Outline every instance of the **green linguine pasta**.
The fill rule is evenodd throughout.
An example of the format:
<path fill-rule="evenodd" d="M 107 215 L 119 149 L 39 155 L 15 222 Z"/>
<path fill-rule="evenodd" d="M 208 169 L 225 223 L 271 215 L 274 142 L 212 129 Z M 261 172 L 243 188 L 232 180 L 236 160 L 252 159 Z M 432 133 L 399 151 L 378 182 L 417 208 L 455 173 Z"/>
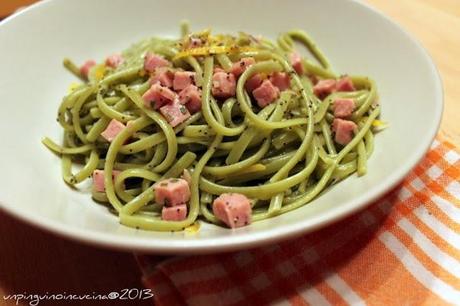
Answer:
<path fill-rule="evenodd" d="M 76 185 L 93 176 L 93 199 L 111 206 L 122 224 L 141 229 L 161 231 L 180 231 L 199 220 L 219 225 L 224 224 L 213 209 L 213 201 L 222 194 L 240 194 L 250 199 L 251 221 L 255 222 L 293 210 L 310 202 L 328 187 L 356 172 L 359 177 L 367 173 L 367 161 L 374 150 L 374 133 L 385 125 L 379 119 L 380 110 L 375 82 L 367 77 L 338 75 L 332 70 L 330 62 L 308 34 L 297 29 L 281 34 L 275 42 L 243 33 L 237 35 L 213 34 L 208 30 L 193 33 L 185 21 L 180 27 L 181 37 L 177 39 L 150 38 L 137 43 L 121 53 L 110 56 L 101 64 L 90 60 L 80 67 L 65 58 L 63 65 L 81 81 L 70 88 L 58 109 L 57 120 L 65 132 L 62 146 L 45 137 L 42 144 L 62 158 L 62 177 L 67 184 Z M 159 203 L 158 183 L 181 178 L 187 181 L 190 193 L 184 218 L 171 220 L 162 215 L 163 203 Z M 72 165 L 81 165 L 76 173 Z"/>

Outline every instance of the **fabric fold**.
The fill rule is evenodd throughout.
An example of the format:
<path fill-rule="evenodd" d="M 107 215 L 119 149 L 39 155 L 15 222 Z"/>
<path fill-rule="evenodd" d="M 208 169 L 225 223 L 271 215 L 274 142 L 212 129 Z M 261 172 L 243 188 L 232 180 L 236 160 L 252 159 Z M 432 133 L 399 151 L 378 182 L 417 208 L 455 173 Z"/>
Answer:
<path fill-rule="evenodd" d="M 155 305 L 363 305 L 452 305 L 460 303 L 460 152 L 450 142 L 442 140 L 435 140 L 430 150 L 423 159 L 397 187 L 359 213 L 327 227 L 299 238 L 260 248 L 237 252 L 213 255 L 171 257 L 167 258 L 148 255 L 136 254 L 146 287 L 153 289 Z"/>

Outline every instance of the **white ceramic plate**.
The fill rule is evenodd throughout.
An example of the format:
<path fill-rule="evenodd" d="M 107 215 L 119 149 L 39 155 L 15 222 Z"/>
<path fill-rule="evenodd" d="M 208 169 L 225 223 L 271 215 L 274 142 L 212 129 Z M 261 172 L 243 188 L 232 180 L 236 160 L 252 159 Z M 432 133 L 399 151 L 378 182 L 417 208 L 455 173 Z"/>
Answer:
<path fill-rule="evenodd" d="M 208 0 L 190 1 L 168 0 L 163 1 L 143 0 L 86 0 L 72 1 L 57 0 L 42 2 L 2 22 L 0 26 L 0 162 L 0 202 L 3 209 L 29 223 L 77 240 L 113 248 L 161 253 L 207 253 L 247 248 L 282 240 L 325 226 L 362 208 L 399 182 L 423 156 L 433 139 L 439 126 L 443 106 L 441 82 L 433 62 L 423 48 L 396 24 L 375 10 L 359 2 L 330 0 L 254 1 L 224 1 Z M 55 119 L 57 108 L 69 85 L 75 79 L 60 65 L 65 55 L 79 62 L 89 58 L 102 59 L 108 54 L 121 50 L 142 38 L 155 35 L 177 36 L 181 19 L 190 19 L 194 30 L 211 26 L 215 31 L 236 32 L 240 30 L 273 38 L 280 32 L 294 28 L 304 29 L 311 34 L 330 59 L 337 72 L 367 75 L 375 79 L 378 85 L 382 107 L 382 118 L 390 123 L 390 128 L 376 137 L 375 152 L 369 162 L 368 174 L 360 179 L 354 176 L 340 183 L 312 203 L 292 212 L 233 231 L 205 224 L 197 234 L 140 231 L 119 225 L 117 218 L 109 213 L 106 208 L 93 202 L 88 191 L 73 191 L 61 180 L 59 159 L 44 148 L 40 141 L 45 134 L 59 141 L 63 134 Z"/>

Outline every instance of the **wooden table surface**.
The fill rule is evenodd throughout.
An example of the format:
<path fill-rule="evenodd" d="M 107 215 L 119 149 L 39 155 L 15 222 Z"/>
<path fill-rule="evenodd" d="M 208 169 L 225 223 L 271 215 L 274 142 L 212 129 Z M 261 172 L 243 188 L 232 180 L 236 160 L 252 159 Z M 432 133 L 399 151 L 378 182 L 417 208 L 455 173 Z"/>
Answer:
<path fill-rule="evenodd" d="M 47 233 L 16 220 L 0 212 L 0 295 L 24 293 L 67 292 L 86 294 L 108 292 L 125 288 L 142 288 L 139 271 L 132 254 L 112 251 L 79 244 Z M 460 80 L 460 0 L 401 0 L 397 1 L 377 0 L 368 0 L 369 3 L 391 17 L 421 41 L 433 57 L 440 71 L 444 83 L 445 95 L 445 110 L 440 132 L 460 146 L 460 88 L 457 84 Z M 0 9 L 0 17 L 9 14 L 15 7 L 33 2 L 33 0 L 10 0 L 1 2 Z M 0 305 L 15 305 L 15 301 L 0 299 Z M 130 302 L 114 300 L 109 305 L 123 305 Z M 148 305 L 147 300 L 136 305 Z M 87 300 L 80 305 L 91 305 Z M 101 305 L 101 301 L 93 304 Z"/>

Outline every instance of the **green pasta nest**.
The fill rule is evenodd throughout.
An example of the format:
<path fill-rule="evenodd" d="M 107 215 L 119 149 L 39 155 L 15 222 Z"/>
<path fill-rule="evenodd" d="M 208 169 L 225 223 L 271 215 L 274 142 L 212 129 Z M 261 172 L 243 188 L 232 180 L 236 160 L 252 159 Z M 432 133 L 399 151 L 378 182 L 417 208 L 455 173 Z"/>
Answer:
<path fill-rule="evenodd" d="M 212 205 L 214 198 L 224 193 L 240 193 L 251 199 L 252 223 L 296 209 L 310 202 L 328 187 L 356 172 L 360 175 L 366 174 L 366 162 L 372 153 L 374 133 L 386 126 L 378 118 L 380 112 L 375 83 L 367 77 L 349 76 L 355 89 L 346 91 L 334 91 L 324 96 L 315 95 L 315 84 L 324 79 L 337 80 L 341 77 L 333 72 L 327 59 L 306 33 L 296 30 L 281 34 L 276 43 L 262 37 L 256 37 L 243 33 L 236 35 L 211 35 L 210 31 L 190 33 L 186 24 L 182 26 L 182 38 L 176 40 L 155 38 L 147 39 L 138 43 L 121 53 L 123 62 L 115 68 L 103 63 L 93 66 L 86 77 L 68 58 L 63 63 L 83 81 L 73 86 L 60 105 L 57 119 L 64 131 L 63 146 L 58 145 L 46 137 L 42 143 L 61 157 L 64 181 L 73 186 L 89 178 L 96 169 L 104 170 L 105 192 L 93 190 L 92 197 L 99 202 L 108 203 L 123 224 L 131 227 L 161 231 L 179 231 L 195 223 L 198 219 L 219 225 L 224 224 L 213 214 Z M 143 95 L 151 86 L 150 75 L 144 68 L 145 55 L 149 53 L 157 54 L 170 62 L 172 71 L 191 71 L 195 73 L 195 82 L 201 93 L 201 110 L 191 115 L 174 128 L 158 110 L 146 106 Z M 164 221 L 161 216 L 162 205 L 155 203 L 155 183 L 163 179 L 181 177 L 186 169 L 191 175 L 190 190 L 191 194 L 186 219 L 179 221 Z M 264 107 L 259 107 L 245 85 L 256 74 L 267 80 L 275 72 L 287 73 L 291 85 L 280 92 L 276 100 Z M 223 99 L 215 97 L 212 93 L 214 71 L 217 67 L 227 72 L 242 58 L 252 58 L 256 61 L 238 77 L 234 96 Z M 334 104 L 337 99 L 352 99 L 355 105 L 352 115 L 347 119 L 356 125 L 352 139 L 345 145 L 337 143 L 332 128 L 334 117 Z M 110 143 L 101 136 L 113 118 L 126 126 Z M 301 60 L 302 74 L 295 70 L 289 56 L 295 51 L 297 41 L 309 52 Z M 72 164 L 82 165 L 78 172 L 72 173 Z M 197 40 L 200 46 L 192 46 Z"/>

